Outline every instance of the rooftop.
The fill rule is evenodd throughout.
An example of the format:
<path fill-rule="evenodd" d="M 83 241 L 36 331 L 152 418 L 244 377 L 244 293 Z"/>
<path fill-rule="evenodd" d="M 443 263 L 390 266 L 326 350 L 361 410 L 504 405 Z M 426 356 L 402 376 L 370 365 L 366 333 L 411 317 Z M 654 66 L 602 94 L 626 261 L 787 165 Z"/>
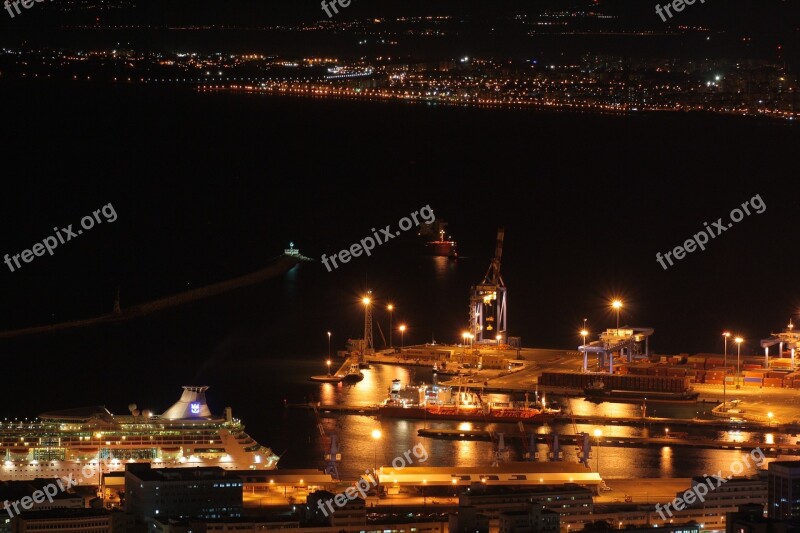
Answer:
<path fill-rule="evenodd" d="M 219 467 L 171 468 L 161 468 L 153 469 L 149 463 L 131 463 L 126 466 L 126 474 L 130 474 L 141 481 L 173 482 L 178 481 L 215 480 L 236 481 L 240 482 L 242 480 L 234 473 L 229 472 Z"/>

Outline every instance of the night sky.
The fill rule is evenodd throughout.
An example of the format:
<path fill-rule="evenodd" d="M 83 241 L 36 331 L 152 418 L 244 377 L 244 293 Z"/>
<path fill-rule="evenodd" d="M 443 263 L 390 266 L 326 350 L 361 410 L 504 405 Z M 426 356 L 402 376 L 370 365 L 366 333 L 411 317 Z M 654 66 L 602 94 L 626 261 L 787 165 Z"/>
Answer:
<path fill-rule="evenodd" d="M 621 116 L 435 106 L 201 95 L 191 90 L 12 81 L 1 78 L 3 139 L 2 254 L 17 254 L 111 202 L 118 216 L 12 273 L 2 264 L 0 329 L 12 329 L 108 313 L 118 286 L 130 305 L 257 270 L 294 240 L 307 256 L 330 255 L 427 204 L 446 220 L 463 253 L 464 280 L 479 281 L 489 263 L 498 226 L 507 229 L 503 273 L 509 287 L 511 335 L 521 335 L 526 345 L 573 349 L 578 343 L 576 332 L 586 316 L 595 332 L 613 324 L 607 301 L 616 296 L 625 301 L 622 323 L 655 327 L 657 348 L 666 353 L 722 351 L 721 332 L 727 328 L 745 335 L 747 353 L 757 350 L 757 340 L 799 318 L 796 173 L 799 139 L 796 124 L 753 118 L 683 113 Z M 297 354 L 322 349 L 298 331 L 323 331 L 333 323 L 357 336 L 359 320 L 343 319 L 340 303 L 378 285 L 389 298 L 408 297 L 407 308 L 434 306 L 425 313 L 443 317 L 439 329 L 466 323 L 467 281 L 460 300 L 427 302 L 411 267 L 403 274 L 413 236 L 406 236 L 332 274 L 320 273 L 320 282 L 342 291 L 339 299 L 315 302 L 306 317 L 281 315 L 287 302 L 277 297 L 268 317 L 300 337 Z M 502 54 L 516 61 L 534 54 L 583 54 L 589 47 L 617 49 L 619 42 L 554 39 L 545 46 L 519 45 L 519 36 L 486 34 L 486 27 L 512 13 L 577 2 L 432 2 L 359 0 L 340 14 L 343 19 L 439 14 L 468 17 L 464 31 L 429 46 L 416 42 L 409 46 L 409 57 Z M 144 24 L 298 24 L 323 18 L 318 2 L 190 2 L 172 1 L 103 12 L 102 18 Z M 780 42 L 791 73 L 797 61 L 798 36 L 792 2 L 715 2 L 688 9 L 682 22 L 712 25 L 732 41 L 744 34 L 756 36 L 752 57 L 769 57 Z M 113 45 L 115 32 L 64 29 L 65 21 L 91 21 L 95 14 L 36 7 L 15 20 L 1 19 L 3 46 L 74 46 L 81 41 Z M 759 194 L 766 206 L 665 271 L 655 259 L 678 245 Z M 80 333 L 50 336 L 46 355 L 26 344 L 37 339 L 0 342 L 0 352 L 8 356 L 35 353 L 41 362 L 62 358 Z M 659 28 L 652 2 L 600 2 L 627 27 Z M 330 49 L 351 59 L 360 52 L 352 43 L 290 35 L 276 47 L 323 55 Z M 169 50 L 205 39 L 141 29 L 124 35 L 138 45 Z M 220 50 L 269 53 L 272 47 L 228 30 L 207 35 Z M 652 48 L 629 53 L 665 55 L 678 40 L 654 40 Z M 721 53 L 715 42 L 700 51 L 683 42 L 675 55 Z M 178 314 L 170 313 L 156 327 L 169 331 Z M 202 308 L 203 319 L 214 323 L 214 306 Z M 230 334 L 224 324 L 210 336 Z M 319 262 L 299 268 L 323 269 Z"/>

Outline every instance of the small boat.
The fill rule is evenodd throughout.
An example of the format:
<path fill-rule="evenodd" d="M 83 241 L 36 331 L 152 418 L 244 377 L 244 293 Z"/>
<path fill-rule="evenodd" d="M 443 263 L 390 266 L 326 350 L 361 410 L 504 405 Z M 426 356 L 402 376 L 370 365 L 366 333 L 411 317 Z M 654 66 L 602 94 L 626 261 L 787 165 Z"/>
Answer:
<path fill-rule="evenodd" d="M 432 366 L 433 373 L 439 376 L 455 376 L 459 375 L 458 369 L 450 368 L 451 369 L 446 368 L 446 363 L 442 363 L 440 367 L 438 363 L 434 363 L 433 368 Z"/>
<path fill-rule="evenodd" d="M 343 377 L 343 381 L 350 383 L 360 382 L 364 379 L 364 375 L 360 370 L 360 365 L 357 363 L 352 363 L 347 373 Z"/>
<path fill-rule="evenodd" d="M 327 383 L 338 383 L 344 380 L 344 376 L 340 375 L 318 375 L 316 376 L 311 376 L 310 379 L 311 381 Z"/>

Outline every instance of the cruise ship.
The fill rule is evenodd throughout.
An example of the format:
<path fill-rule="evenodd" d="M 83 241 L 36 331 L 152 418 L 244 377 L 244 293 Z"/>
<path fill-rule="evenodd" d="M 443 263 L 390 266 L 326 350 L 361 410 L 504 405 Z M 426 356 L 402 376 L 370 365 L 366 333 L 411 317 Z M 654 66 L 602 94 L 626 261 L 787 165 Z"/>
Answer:
<path fill-rule="evenodd" d="M 139 410 L 135 404 L 129 405 L 130 415 L 116 415 L 99 406 L 42 413 L 34 422 L 3 422 L 0 426 L 0 480 L 23 480 L 36 478 L 72 476 L 78 483 L 96 485 L 99 472 L 124 471 L 126 463 L 149 462 L 154 467 L 181 467 L 218 466 L 228 470 L 270 470 L 276 468 L 279 457 L 268 448 L 260 445 L 245 432 L 241 421 L 232 417 L 231 408 L 226 408 L 224 417 L 213 415 L 206 402 L 206 386 L 184 386 L 180 399 L 161 415 Z M 87 478 L 87 471 L 96 473 Z"/>

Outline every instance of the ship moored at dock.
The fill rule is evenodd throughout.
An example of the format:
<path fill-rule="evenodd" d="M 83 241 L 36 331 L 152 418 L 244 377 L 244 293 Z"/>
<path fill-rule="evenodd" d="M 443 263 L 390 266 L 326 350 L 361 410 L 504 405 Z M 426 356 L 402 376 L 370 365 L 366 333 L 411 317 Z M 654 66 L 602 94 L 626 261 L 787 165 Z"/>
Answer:
<path fill-rule="evenodd" d="M 34 422 L 7 422 L 0 425 L 0 453 L 4 457 L 0 469 L 0 480 L 22 480 L 44 477 L 72 476 L 77 480 L 83 479 L 82 469 L 92 466 L 99 472 L 124 471 L 126 463 L 150 462 L 153 467 L 183 467 L 216 466 L 229 470 L 270 470 L 276 468 L 279 457 L 245 433 L 243 423 L 232 417 L 231 408 L 226 408 L 224 418 L 212 414 L 205 400 L 206 386 L 184 386 L 181 398 L 161 415 L 139 410 L 135 404 L 130 404 L 130 415 L 116 415 L 99 406 L 42 413 Z M 91 484 L 96 480 L 84 480 Z"/>
<path fill-rule="evenodd" d="M 393 383 L 388 398 L 377 408 L 377 415 L 392 418 L 442 420 L 511 422 L 528 421 L 539 421 L 552 417 L 555 411 L 546 409 L 535 402 L 485 402 L 477 392 L 461 386 L 455 391 L 450 387 L 436 385 L 408 386 L 404 388 L 397 378 Z"/>

